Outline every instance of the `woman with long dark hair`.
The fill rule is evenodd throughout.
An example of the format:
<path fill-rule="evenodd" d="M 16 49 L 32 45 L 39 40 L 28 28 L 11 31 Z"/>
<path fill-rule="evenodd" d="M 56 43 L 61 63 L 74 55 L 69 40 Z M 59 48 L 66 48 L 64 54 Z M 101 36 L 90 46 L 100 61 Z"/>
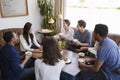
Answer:
<path fill-rule="evenodd" d="M 30 53 L 35 52 L 40 52 L 41 50 L 41 46 L 37 41 L 34 33 L 32 29 L 32 24 L 29 22 L 27 22 L 24 26 L 23 30 L 23 34 L 20 35 L 20 48 L 23 54 L 27 54 L 27 52 L 29 53 L 32 52 Z M 25 66 L 26 67 L 31 67 L 32 66 L 33 67 L 34 66 L 34 62 L 35 58 L 31 57 L 30 59 Z"/>
<path fill-rule="evenodd" d="M 54 38 L 50 37 L 47 37 L 46 39 L 45 37 L 42 43 L 43 47 L 43 54 L 41 59 L 37 59 L 35 62 L 35 70 L 36 80 L 49 80 L 47 79 L 52 80 L 60 80 L 60 75 L 61 71 L 65 64 L 64 60 L 62 60 L 62 56 L 61 56 L 57 42 Z"/>
<path fill-rule="evenodd" d="M 30 51 L 33 52 L 39 52 L 41 48 L 40 44 L 37 42 L 35 35 L 33 32 L 32 28 L 32 24 L 29 22 L 27 22 L 24 26 L 23 30 L 23 34 L 21 35 L 20 36 L 20 47 L 22 52 Z"/>

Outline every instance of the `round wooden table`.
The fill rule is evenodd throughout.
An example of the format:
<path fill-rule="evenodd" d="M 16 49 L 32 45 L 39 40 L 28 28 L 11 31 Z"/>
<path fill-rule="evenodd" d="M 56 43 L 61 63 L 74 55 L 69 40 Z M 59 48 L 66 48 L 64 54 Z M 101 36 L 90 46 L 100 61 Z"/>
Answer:
<path fill-rule="evenodd" d="M 50 35 L 53 31 L 54 30 L 45 29 L 41 29 L 37 31 L 39 33 L 43 35 L 45 39 L 46 36 L 50 36 Z"/>

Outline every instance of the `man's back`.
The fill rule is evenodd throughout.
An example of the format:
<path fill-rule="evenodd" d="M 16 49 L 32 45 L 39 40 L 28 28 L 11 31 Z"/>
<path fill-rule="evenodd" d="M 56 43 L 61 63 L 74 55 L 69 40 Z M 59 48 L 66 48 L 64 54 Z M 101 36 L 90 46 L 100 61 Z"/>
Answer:
<path fill-rule="evenodd" d="M 115 42 L 114 42 L 108 38 L 106 38 L 103 40 L 104 41 L 100 43 L 100 48 L 98 50 L 97 56 L 97 60 L 100 61 L 104 62 L 102 67 L 104 71 L 109 75 L 107 76 L 111 76 L 109 77 L 114 80 L 115 78 L 115 80 L 119 80 L 118 77 L 120 78 L 118 74 L 117 76 L 115 73 L 112 72 L 115 70 L 119 68 L 120 68 L 120 53 L 118 48 Z"/>
<path fill-rule="evenodd" d="M 0 54 L 2 57 L 1 61 L 2 59 L 2 76 L 3 80 L 19 80 L 20 75 L 22 71 L 22 69 L 20 65 L 20 58 L 18 53 L 15 47 L 11 45 L 7 44 L 3 46 L 0 50 Z"/>

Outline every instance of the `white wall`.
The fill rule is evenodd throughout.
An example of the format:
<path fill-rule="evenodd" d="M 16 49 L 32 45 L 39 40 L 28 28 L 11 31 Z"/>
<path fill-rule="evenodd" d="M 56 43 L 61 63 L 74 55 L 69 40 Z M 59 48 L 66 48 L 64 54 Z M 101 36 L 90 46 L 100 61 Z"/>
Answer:
<path fill-rule="evenodd" d="M 1 15 L 0 18 L 0 31 L 1 29 L 12 28 L 19 28 L 17 27 L 22 28 L 23 28 L 24 24 L 27 22 L 31 22 L 33 24 L 34 30 L 35 32 L 42 27 L 40 26 L 42 19 L 42 17 L 40 15 L 38 6 L 37 5 L 37 0 L 28 0 L 28 14 L 29 12 L 28 16 L 13 17 L 1 18 Z M 38 32 L 37 34 L 36 32 L 36 36 L 39 36 Z"/>

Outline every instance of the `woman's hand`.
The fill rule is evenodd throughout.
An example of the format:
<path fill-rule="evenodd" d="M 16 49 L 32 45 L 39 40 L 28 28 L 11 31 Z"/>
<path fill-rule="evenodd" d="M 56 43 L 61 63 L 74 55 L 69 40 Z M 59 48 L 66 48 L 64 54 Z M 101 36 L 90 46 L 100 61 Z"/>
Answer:
<path fill-rule="evenodd" d="M 43 52 L 43 47 L 42 47 L 37 48 L 41 51 L 39 52 Z"/>
<path fill-rule="evenodd" d="M 41 52 L 41 50 L 39 49 L 34 49 L 33 52 Z"/>

